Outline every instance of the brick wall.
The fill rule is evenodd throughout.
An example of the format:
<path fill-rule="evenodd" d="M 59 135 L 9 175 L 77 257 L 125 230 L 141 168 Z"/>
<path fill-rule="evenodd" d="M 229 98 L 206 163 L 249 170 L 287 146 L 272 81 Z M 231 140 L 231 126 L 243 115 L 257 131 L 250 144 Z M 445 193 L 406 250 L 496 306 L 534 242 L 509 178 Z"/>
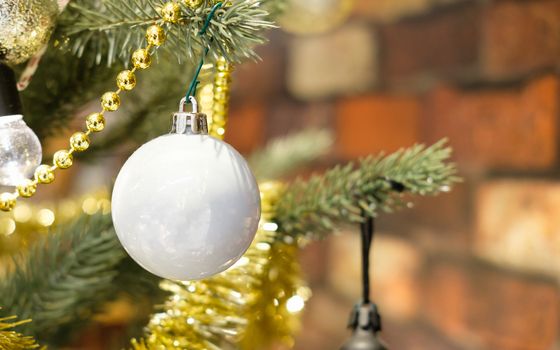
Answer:
<path fill-rule="evenodd" d="M 385 320 L 384 337 L 393 349 L 560 350 L 560 176 L 558 138 L 560 103 L 560 0 L 504 1 L 414 0 L 356 0 L 356 11 L 346 23 L 331 32 L 314 36 L 294 37 L 278 31 L 271 34 L 271 44 L 261 49 L 262 63 L 242 65 L 236 74 L 231 121 L 233 134 L 230 141 L 248 152 L 268 139 L 307 126 L 330 127 L 337 136 L 336 149 L 327 163 L 347 160 L 384 150 L 391 151 L 417 142 L 432 142 L 447 136 L 465 181 L 448 195 L 417 200 L 415 208 L 379 219 L 379 232 L 374 251 L 374 298 L 379 304 Z M 348 335 L 345 329 L 347 312 L 359 295 L 358 236 L 353 232 L 343 232 L 339 236 L 311 245 L 301 256 L 315 294 L 305 316 L 305 331 L 299 338 L 297 349 L 336 349 Z"/>

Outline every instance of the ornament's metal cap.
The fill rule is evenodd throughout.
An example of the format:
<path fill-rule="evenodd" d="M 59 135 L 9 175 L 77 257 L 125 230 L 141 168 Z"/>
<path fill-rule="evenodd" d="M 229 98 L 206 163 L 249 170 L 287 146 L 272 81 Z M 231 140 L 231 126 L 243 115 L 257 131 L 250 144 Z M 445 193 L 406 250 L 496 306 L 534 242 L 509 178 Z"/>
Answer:
<path fill-rule="evenodd" d="M 192 95 L 189 99 L 192 106 L 192 112 L 186 112 L 185 109 L 187 103 L 185 97 L 181 99 L 178 112 L 173 114 L 172 123 L 172 127 L 170 133 L 174 134 L 201 135 L 208 135 L 208 130 L 207 115 L 198 112 L 198 105 L 196 99 Z"/>

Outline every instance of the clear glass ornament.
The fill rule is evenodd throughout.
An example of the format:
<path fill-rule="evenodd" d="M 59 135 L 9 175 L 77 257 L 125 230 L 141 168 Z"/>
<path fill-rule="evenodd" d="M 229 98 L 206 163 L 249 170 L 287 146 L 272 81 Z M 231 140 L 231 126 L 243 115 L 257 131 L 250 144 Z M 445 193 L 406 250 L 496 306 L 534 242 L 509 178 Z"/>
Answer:
<path fill-rule="evenodd" d="M 9 186 L 16 186 L 24 180 L 31 177 L 36 167 L 41 164 L 42 154 L 42 150 L 40 142 L 33 130 L 29 128 L 23 120 L 21 115 L 0 116 L 0 185 Z"/>

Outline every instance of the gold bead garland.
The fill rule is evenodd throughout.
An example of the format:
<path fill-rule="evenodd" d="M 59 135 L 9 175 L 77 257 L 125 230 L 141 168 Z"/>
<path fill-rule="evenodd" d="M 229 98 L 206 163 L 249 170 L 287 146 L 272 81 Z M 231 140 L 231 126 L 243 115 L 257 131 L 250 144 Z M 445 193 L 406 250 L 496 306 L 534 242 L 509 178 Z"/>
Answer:
<path fill-rule="evenodd" d="M 89 132 L 99 132 L 103 130 L 105 126 L 105 119 L 102 113 L 93 113 L 89 115 L 88 116 L 86 120 L 86 127 Z"/>
<path fill-rule="evenodd" d="M 125 70 L 120 72 L 117 76 L 117 87 L 121 90 L 125 91 L 129 91 L 133 89 L 134 88 L 136 84 L 136 80 L 134 72 L 133 72 L 129 70 Z"/>
<path fill-rule="evenodd" d="M 161 10 L 161 14 L 162 18 L 165 22 L 172 23 L 177 23 L 180 19 L 181 11 L 180 7 L 177 3 L 173 2 L 169 2 L 165 4 L 164 4 Z"/>
<path fill-rule="evenodd" d="M 193 9 L 197 8 L 198 7 L 202 4 L 203 0 L 184 0 L 185 5 L 190 8 Z"/>
<path fill-rule="evenodd" d="M 73 165 L 73 153 L 87 150 L 90 145 L 89 135 L 94 132 L 101 132 L 105 127 L 105 113 L 116 111 L 120 106 L 120 92 L 125 91 L 131 91 L 136 85 L 136 70 L 149 68 L 152 62 L 151 55 L 152 49 L 162 45 L 166 39 L 166 32 L 157 22 L 146 29 L 146 47 L 140 48 L 133 52 L 131 59 L 132 69 L 120 71 L 116 79 L 117 90 L 104 93 L 100 101 L 102 111 L 90 114 L 86 118 L 86 132 L 75 132 L 70 139 L 70 146 L 68 150 L 58 150 L 53 157 L 53 165 L 42 164 L 36 168 L 33 179 L 24 181 L 15 188 L 14 192 L 7 192 L 0 194 L 0 211 L 11 211 L 14 207 L 18 197 L 28 198 L 34 195 L 38 184 L 48 184 L 53 182 L 55 178 L 54 170 L 59 169 L 67 169 Z M 212 109 L 213 118 L 210 133 L 219 138 L 223 138 L 227 119 L 227 115 L 231 67 L 223 57 L 216 62 L 216 73 L 213 89 L 214 101 Z M 165 23 L 175 24 L 181 20 L 181 8 L 174 0 L 163 4 L 160 11 L 161 21 Z M 191 8 L 199 7 L 203 0 L 184 0 L 186 5 Z"/>
<path fill-rule="evenodd" d="M 66 169 L 72 166 L 73 162 L 73 157 L 71 151 L 63 150 L 59 150 L 54 154 L 53 158 L 53 162 L 58 168 L 62 169 Z"/>
<path fill-rule="evenodd" d="M 123 91 L 130 91 L 136 86 L 135 70 L 140 69 L 147 69 L 151 63 L 151 50 L 156 46 L 163 44 L 165 40 L 165 32 L 161 26 L 155 24 L 146 29 L 146 38 L 148 45 L 135 51 L 132 55 L 131 62 L 133 68 L 119 73 L 116 80 L 118 90 L 104 93 L 101 98 L 101 111 L 87 116 L 86 121 L 86 132 L 75 132 L 71 137 L 69 150 L 60 150 L 55 153 L 52 166 L 44 164 L 37 167 L 32 180 L 27 179 L 17 186 L 14 192 L 7 192 L 0 194 L 0 211 L 11 211 L 14 207 L 18 197 L 28 198 L 34 195 L 38 184 L 48 184 L 53 182 L 55 178 L 54 170 L 59 169 L 67 169 L 73 165 L 73 153 L 87 150 L 90 145 L 89 135 L 93 132 L 101 132 L 105 126 L 104 113 L 115 111 L 120 107 L 120 99 L 119 94 Z M 175 23 L 180 17 L 180 9 L 176 3 L 171 2 L 164 5 L 162 12 L 162 18 L 164 22 Z"/>
<path fill-rule="evenodd" d="M 135 69 L 146 69 L 150 67 L 151 63 L 151 57 L 149 52 L 148 49 L 137 49 L 132 55 L 132 63 Z"/>
<path fill-rule="evenodd" d="M 17 187 L 18 194 L 22 197 L 28 198 L 32 196 L 33 196 L 36 191 L 37 187 L 37 183 L 35 181 L 28 179 L 26 179 L 19 185 Z"/>
<path fill-rule="evenodd" d="M 71 150 L 73 151 L 82 152 L 88 149 L 90 144 L 88 133 L 78 132 L 76 132 L 71 136 L 70 141 Z"/>

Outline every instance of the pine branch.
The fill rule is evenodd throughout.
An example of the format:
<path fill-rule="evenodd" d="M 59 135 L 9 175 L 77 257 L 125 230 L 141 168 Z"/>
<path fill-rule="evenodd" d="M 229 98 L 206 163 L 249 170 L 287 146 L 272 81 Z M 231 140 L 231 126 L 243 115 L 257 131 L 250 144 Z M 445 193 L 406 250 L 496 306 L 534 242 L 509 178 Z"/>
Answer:
<path fill-rule="evenodd" d="M 146 27 L 154 23 L 163 24 L 157 12 L 164 1 L 156 0 L 107 0 L 103 1 L 75 0 L 68 5 L 67 9 L 61 16 L 55 35 L 61 41 L 68 40 L 71 51 L 80 58 L 87 52 L 96 52 L 94 64 L 104 63 L 110 66 L 117 60 L 128 62 L 131 52 L 142 45 Z M 207 0 L 197 9 L 191 9 L 181 2 L 183 17 L 178 24 L 171 25 L 165 24 L 167 31 L 167 41 L 162 49 L 174 53 L 179 61 L 198 59 L 204 47 L 209 46 L 212 58 L 223 56 L 229 61 L 236 62 L 246 58 L 257 58 L 253 47 L 266 41 L 261 32 L 274 27 L 268 18 L 268 12 L 262 8 L 260 0 L 233 0 L 231 5 L 218 10 L 206 32 L 205 38 L 201 38 L 198 34 L 213 6 L 213 2 Z"/>
<path fill-rule="evenodd" d="M 256 152 L 249 157 L 249 163 L 255 175 L 259 179 L 276 179 L 286 175 L 298 168 L 326 154 L 332 146 L 334 141 L 332 133 L 326 130 L 309 129 L 281 138 L 275 139 L 270 142 L 262 149 Z"/>
<path fill-rule="evenodd" d="M 97 97 L 107 88 L 114 85 L 114 77 L 119 67 L 109 68 L 102 66 L 92 70 L 87 62 L 79 59 L 67 52 L 56 48 L 50 48 L 42 59 L 41 63 L 30 84 L 21 94 L 26 122 L 37 134 L 42 140 L 57 131 L 68 127 L 68 123 L 83 106 L 92 99 Z"/>
<path fill-rule="evenodd" d="M 124 252 L 112 228 L 110 215 L 98 215 L 90 218 L 82 218 L 66 228 L 60 228 L 60 232 L 51 234 L 36 243 L 29 253 L 16 260 L 15 268 L 9 272 L 6 278 L 0 282 L 0 305 L 7 307 L 0 312 L 4 315 L 18 314 L 25 318 L 32 318 L 33 322 L 23 325 L 22 330 L 27 334 L 33 335 L 43 343 L 57 344 L 65 341 L 67 336 L 90 321 L 92 315 L 99 310 L 105 302 L 113 299 L 126 289 L 133 293 L 141 293 L 147 291 L 136 287 L 158 283 L 142 278 L 138 268 L 134 272 L 140 282 L 132 285 L 131 290 L 117 281 L 132 281 L 132 278 L 126 276 L 128 270 L 122 265 L 128 263 Z"/>
<path fill-rule="evenodd" d="M 333 230 L 336 224 L 343 222 L 362 222 L 362 211 L 369 215 L 376 216 L 380 212 L 390 212 L 403 206 L 402 192 L 418 195 L 433 195 L 450 190 L 451 185 L 460 180 L 456 176 L 455 164 L 448 162 L 452 150 L 446 146 L 446 140 L 442 140 L 427 148 L 420 144 L 408 149 L 403 149 L 388 156 L 367 157 L 356 163 L 350 163 L 344 166 L 337 166 L 322 175 L 315 175 L 306 181 L 298 180 L 288 188 L 279 202 L 276 220 L 283 231 L 293 236 L 300 235 L 310 235 L 315 237 L 327 234 Z"/>

